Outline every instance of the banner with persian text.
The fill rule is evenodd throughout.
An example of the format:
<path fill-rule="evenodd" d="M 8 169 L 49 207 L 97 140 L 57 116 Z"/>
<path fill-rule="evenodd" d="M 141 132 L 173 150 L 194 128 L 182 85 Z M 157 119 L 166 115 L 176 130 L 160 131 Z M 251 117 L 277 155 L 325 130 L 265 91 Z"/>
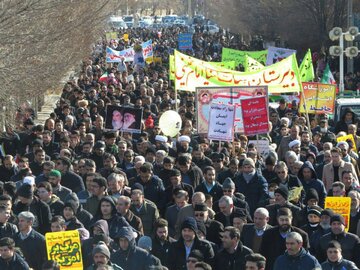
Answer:
<path fill-rule="evenodd" d="M 244 132 L 246 136 L 251 136 L 259 134 L 265 134 L 269 131 L 268 100 L 268 96 L 261 96 L 259 97 L 255 97 L 243 99 L 240 100 L 243 120 Z"/>
<path fill-rule="evenodd" d="M 336 93 L 336 85 L 330 84 L 313 83 L 309 82 L 302 83 L 303 87 L 304 95 L 301 95 L 299 109 L 300 113 L 305 113 L 305 104 L 306 103 L 307 112 L 311 114 L 333 114 L 334 112 Z M 304 104 L 304 97 L 306 99 Z"/>
<path fill-rule="evenodd" d="M 208 139 L 214 140 L 225 141 L 232 141 L 234 134 L 234 127 L 235 107 L 234 105 L 216 104 L 210 104 Z"/>
<path fill-rule="evenodd" d="M 274 93 L 301 92 L 301 87 L 298 67 L 295 55 L 292 55 L 280 62 L 257 71 L 251 72 L 240 72 L 215 68 L 209 64 L 209 63 L 181 53 L 175 50 L 175 86 L 177 90 L 184 91 L 195 91 L 196 87 L 213 86 L 268 86 L 269 92 Z"/>
<path fill-rule="evenodd" d="M 227 48 L 222 48 L 222 61 L 235 61 L 237 66 L 241 64 L 243 67 L 245 64 L 245 55 L 249 56 L 264 65 L 266 62 L 268 50 L 256 51 L 243 51 Z"/>

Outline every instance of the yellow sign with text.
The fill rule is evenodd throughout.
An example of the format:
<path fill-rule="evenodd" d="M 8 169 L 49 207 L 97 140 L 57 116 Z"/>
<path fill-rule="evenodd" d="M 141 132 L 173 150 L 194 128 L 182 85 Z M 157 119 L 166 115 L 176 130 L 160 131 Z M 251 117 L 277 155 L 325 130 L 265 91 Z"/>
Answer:
<path fill-rule="evenodd" d="M 66 231 L 46 233 L 45 237 L 46 241 L 47 254 L 48 260 L 54 260 L 60 265 L 60 269 L 67 269 L 82 270 L 83 266 L 81 250 L 81 245 L 79 233 L 76 229 L 71 231 Z"/>
<path fill-rule="evenodd" d="M 325 202 L 325 209 L 328 208 L 332 209 L 334 212 L 343 216 L 345 220 L 345 227 L 346 232 L 347 232 L 349 228 L 350 218 L 351 198 L 349 197 L 326 197 Z"/>
<path fill-rule="evenodd" d="M 348 134 L 350 135 L 342 136 L 337 138 L 337 142 L 347 142 L 349 139 L 352 143 L 352 150 L 355 150 L 356 152 L 356 146 L 354 138 L 352 134 Z"/>

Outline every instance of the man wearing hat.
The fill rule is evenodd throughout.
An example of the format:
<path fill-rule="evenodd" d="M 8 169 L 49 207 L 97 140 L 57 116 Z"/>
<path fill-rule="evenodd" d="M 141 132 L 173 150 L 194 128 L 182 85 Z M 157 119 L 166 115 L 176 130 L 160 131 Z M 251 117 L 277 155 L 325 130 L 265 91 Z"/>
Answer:
<path fill-rule="evenodd" d="M 94 270 L 98 269 L 98 266 L 107 265 L 111 266 L 113 270 L 122 270 L 122 268 L 115 264 L 110 261 L 110 253 L 109 249 L 105 243 L 101 241 L 93 248 L 92 254 L 94 263 L 85 270 Z"/>
<path fill-rule="evenodd" d="M 289 143 L 295 140 L 300 140 L 300 136 L 299 135 L 300 131 L 300 127 L 296 125 L 291 126 L 290 135 L 282 137 L 280 144 L 277 151 L 278 157 L 279 160 L 284 161 L 285 159 L 285 155 L 288 150 L 290 150 Z"/>
<path fill-rule="evenodd" d="M 311 188 L 307 191 L 306 196 L 304 202 L 305 207 L 304 207 L 298 212 L 295 223 L 297 224 L 297 226 L 301 227 L 307 224 L 308 220 L 308 213 L 309 209 L 313 206 L 320 206 L 318 205 L 319 201 L 319 197 L 318 194 L 316 190 L 312 188 Z"/>
<path fill-rule="evenodd" d="M 293 151 L 294 152 L 295 152 L 298 157 L 298 160 L 300 160 L 300 155 L 301 145 L 301 141 L 299 140 L 294 140 L 289 143 L 289 150 Z"/>
<path fill-rule="evenodd" d="M 189 270 L 195 270 L 195 267 L 196 263 L 201 262 L 203 262 L 204 258 L 204 257 L 201 251 L 196 249 L 191 251 L 186 261 L 186 269 Z"/>
<path fill-rule="evenodd" d="M 268 197 L 268 184 L 265 178 L 258 173 L 255 169 L 255 164 L 254 160 L 250 158 L 246 158 L 243 162 L 243 173 L 238 175 L 235 179 L 236 191 L 241 193 L 245 196 L 250 208 L 250 214 L 252 215 L 258 206 L 266 204 Z"/>
<path fill-rule="evenodd" d="M 324 235 L 330 232 L 331 232 L 330 220 L 334 213 L 331 209 L 325 209 L 321 211 L 320 218 L 320 222 L 318 227 L 317 225 L 317 230 L 314 232 L 309 240 L 310 242 L 310 251 L 313 255 L 317 253 L 317 246 L 318 248 L 320 238 Z"/>
<path fill-rule="evenodd" d="M 179 143 L 177 147 L 177 152 L 180 153 L 192 153 L 192 147 L 190 145 L 191 139 L 190 137 L 186 135 L 183 135 L 179 137 L 178 142 Z"/>
<path fill-rule="evenodd" d="M 119 250 L 112 254 L 110 257 L 111 262 L 116 264 L 125 270 L 128 269 L 145 270 L 154 265 L 153 264 L 152 258 L 148 252 L 143 249 L 136 246 L 136 244 L 133 230 L 129 227 L 121 227 L 119 230 L 115 240 L 119 245 Z"/>
<path fill-rule="evenodd" d="M 303 241 L 303 247 L 307 250 L 309 247 L 309 239 L 307 234 L 301 229 L 291 225 L 293 217 L 292 213 L 290 209 L 285 207 L 279 209 L 277 213 L 277 217 L 278 225 L 274 227 L 264 231 L 259 254 L 260 252 L 267 260 L 266 270 L 269 270 L 273 268 L 273 265 L 276 259 L 285 252 L 286 248 L 286 243 L 285 239 L 287 235 L 291 232 L 295 232 L 299 233 L 302 237 Z"/>
<path fill-rule="evenodd" d="M 360 266 L 360 256 L 359 258 L 360 250 L 360 241 L 358 236 L 354 234 L 345 232 L 345 220 L 343 216 L 339 214 L 334 214 L 330 219 L 330 224 L 331 228 L 330 232 L 321 237 L 319 241 L 318 245 L 316 256 L 320 262 L 325 261 L 327 257 L 326 253 L 327 247 L 330 241 L 335 240 L 339 242 L 341 246 L 343 258 L 351 261 L 355 262 L 358 267 Z"/>
<path fill-rule="evenodd" d="M 166 203 L 167 206 L 173 203 L 174 201 L 174 190 L 177 189 L 181 189 L 187 192 L 188 193 L 188 197 L 192 197 L 194 190 L 192 186 L 188 184 L 182 182 L 181 172 L 177 169 L 173 169 L 169 171 L 168 177 L 170 181 L 170 185 L 165 189 Z"/>
<path fill-rule="evenodd" d="M 290 202 L 289 203 L 288 197 L 289 199 L 289 192 L 288 188 L 282 185 L 279 185 L 281 186 L 277 188 L 274 193 L 275 195 L 275 203 L 273 204 L 267 205 L 266 208 L 269 212 L 269 224 L 273 226 L 277 225 L 277 219 L 276 221 L 277 216 L 277 212 L 280 208 L 285 207 L 289 208 L 291 210 L 292 214 L 292 215 L 296 217 L 299 212 L 300 212 L 301 208 L 296 206 Z M 293 224 L 296 225 L 295 223 L 295 219 L 293 219 Z"/>
<path fill-rule="evenodd" d="M 18 189 L 17 194 L 18 202 L 14 205 L 13 210 L 14 214 L 17 215 L 24 211 L 29 211 L 36 217 L 35 221 L 32 226 L 34 229 L 43 234 L 50 231 L 51 213 L 49 206 L 34 195 L 34 191 L 32 186 L 28 184 L 24 184 Z"/>
<path fill-rule="evenodd" d="M 73 192 L 69 189 L 61 185 L 61 175 L 60 171 L 53 169 L 55 170 L 51 170 L 49 174 L 49 183 L 51 184 L 53 192 L 52 190 L 52 192 L 53 194 L 60 198 L 60 200 L 64 202 L 66 197 Z"/>
<path fill-rule="evenodd" d="M 323 182 L 319 179 L 318 180 L 317 174 L 311 162 L 307 161 L 306 160 L 298 173 L 298 177 L 300 180 L 306 194 L 306 195 L 309 193 L 310 189 L 315 189 L 317 193 L 318 197 L 318 203 L 320 207 L 324 206 L 326 194 L 326 190 Z M 306 204 L 306 200 L 304 203 Z"/>
<path fill-rule="evenodd" d="M 189 256 L 191 251 L 197 249 L 201 251 L 204 257 L 205 262 L 211 263 L 214 257 L 214 252 L 209 242 L 199 239 L 197 235 L 198 230 L 196 220 L 192 217 L 187 217 L 181 225 L 181 235 L 178 241 L 175 242 L 170 245 L 169 254 L 169 269 L 186 269 L 186 261 Z"/>
<path fill-rule="evenodd" d="M 210 219 L 207 205 L 204 203 L 200 203 L 195 205 L 194 211 L 194 215 L 197 222 L 201 222 L 205 225 L 206 231 L 205 235 L 207 240 L 216 244 L 220 247 L 222 243 L 221 240 L 221 234 L 224 230 L 224 228 L 223 224 L 216 220 Z"/>
<path fill-rule="evenodd" d="M 307 224 L 306 224 L 301 227 L 300 228 L 306 232 L 308 234 L 310 242 L 310 245 L 316 243 L 311 243 L 311 237 L 319 227 L 320 225 L 319 226 L 321 219 L 321 213 L 323 209 L 316 205 L 315 205 L 313 206 L 312 206 L 307 209 Z"/>

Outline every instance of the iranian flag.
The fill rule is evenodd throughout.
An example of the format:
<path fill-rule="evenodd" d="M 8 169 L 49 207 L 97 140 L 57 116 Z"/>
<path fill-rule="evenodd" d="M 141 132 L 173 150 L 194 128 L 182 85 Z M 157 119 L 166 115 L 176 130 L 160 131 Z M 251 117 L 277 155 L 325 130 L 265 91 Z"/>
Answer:
<path fill-rule="evenodd" d="M 330 70 L 329 64 L 327 64 L 323 74 L 323 76 L 321 80 L 321 83 L 330 84 L 336 84 L 336 82 L 333 76 L 333 75 Z"/>
<path fill-rule="evenodd" d="M 99 78 L 99 82 L 107 82 L 108 78 L 108 73 L 106 72 Z"/>

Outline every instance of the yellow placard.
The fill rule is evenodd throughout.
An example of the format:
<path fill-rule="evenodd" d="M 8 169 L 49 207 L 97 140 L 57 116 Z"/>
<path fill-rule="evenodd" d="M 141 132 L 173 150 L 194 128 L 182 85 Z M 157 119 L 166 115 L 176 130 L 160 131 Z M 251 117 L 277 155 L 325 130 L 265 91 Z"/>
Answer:
<path fill-rule="evenodd" d="M 123 39 L 127 42 L 129 39 L 129 34 L 125 33 L 127 34 L 123 34 Z"/>
<path fill-rule="evenodd" d="M 353 150 L 357 151 L 356 150 L 356 146 L 354 138 L 352 134 L 348 134 L 350 135 L 342 136 L 337 138 L 337 142 L 346 142 L 347 140 L 351 140 L 353 146 L 352 149 Z"/>
<path fill-rule="evenodd" d="M 301 186 L 299 187 L 295 187 L 290 190 L 289 189 L 289 193 L 288 200 L 291 201 L 296 201 L 296 202 L 300 199 L 301 193 L 303 189 L 303 187 Z"/>
<path fill-rule="evenodd" d="M 79 233 L 76 229 L 71 231 L 66 231 L 46 233 L 45 237 L 46 241 L 47 256 L 49 260 L 54 260 L 60 265 L 60 269 L 67 269 L 82 270 L 83 266 L 81 250 L 81 245 Z"/>
<path fill-rule="evenodd" d="M 351 198 L 349 197 L 331 197 L 327 196 L 325 200 L 325 209 L 328 208 L 332 209 L 334 212 L 343 216 L 345 220 L 345 227 L 346 232 L 347 232 L 349 228 L 350 218 Z"/>

